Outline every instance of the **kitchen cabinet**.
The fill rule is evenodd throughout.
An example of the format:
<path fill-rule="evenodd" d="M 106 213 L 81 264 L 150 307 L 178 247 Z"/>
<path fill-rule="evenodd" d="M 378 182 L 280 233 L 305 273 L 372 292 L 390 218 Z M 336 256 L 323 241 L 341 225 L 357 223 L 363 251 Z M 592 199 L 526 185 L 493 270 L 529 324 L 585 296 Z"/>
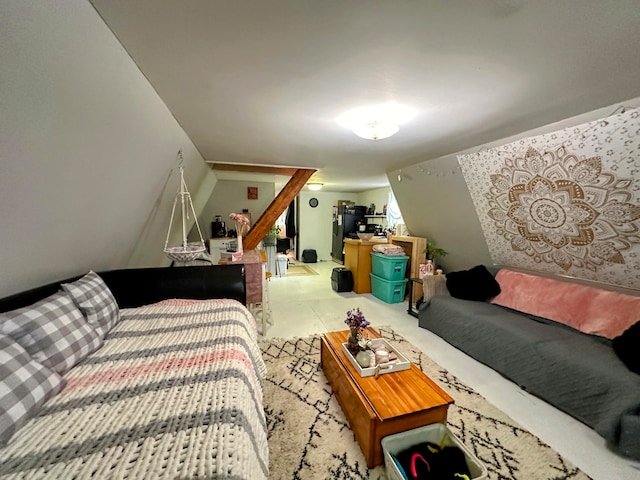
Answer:
<path fill-rule="evenodd" d="M 221 259 L 222 253 L 227 252 L 231 250 L 229 243 L 233 241 L 237 241 L 237 238 L 221 237 L 217 237 L 215 238 L 210 238 L 209 243 L 209 250 L 212 264 L 214 265 L 218 264 L 219 260 Z"/>

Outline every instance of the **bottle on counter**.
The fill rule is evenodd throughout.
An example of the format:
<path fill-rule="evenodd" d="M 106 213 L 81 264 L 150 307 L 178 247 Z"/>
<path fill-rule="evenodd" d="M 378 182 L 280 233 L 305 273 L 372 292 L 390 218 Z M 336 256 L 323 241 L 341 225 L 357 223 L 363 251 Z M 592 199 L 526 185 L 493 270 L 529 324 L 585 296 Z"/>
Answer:
<path fill-rule="evenodd" d="M 428 275 L 434 275 L 434 266 L 432 260 L 427 260 L 425 270 L 425 274 Z"/>

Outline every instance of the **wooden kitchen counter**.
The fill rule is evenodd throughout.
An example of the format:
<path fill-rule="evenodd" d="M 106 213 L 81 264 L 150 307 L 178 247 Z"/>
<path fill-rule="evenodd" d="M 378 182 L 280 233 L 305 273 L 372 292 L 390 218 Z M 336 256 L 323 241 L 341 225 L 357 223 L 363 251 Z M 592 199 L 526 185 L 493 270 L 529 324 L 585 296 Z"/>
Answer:
<path fill-rule="evenodd" d="M 381 238 L 380 241 L 365 241 L 358 239 L 354 239 L 344 238 L 344 250 L 345 254 L 344 261 L 344 267 L 352 272 L 354 286 L 353 291 L 358 294 L 367 293 L 371 293 L 371 281 L 370 277 L 371 269 L 371 253 L 374 245 L 387 243 L 386 239 Z"/>

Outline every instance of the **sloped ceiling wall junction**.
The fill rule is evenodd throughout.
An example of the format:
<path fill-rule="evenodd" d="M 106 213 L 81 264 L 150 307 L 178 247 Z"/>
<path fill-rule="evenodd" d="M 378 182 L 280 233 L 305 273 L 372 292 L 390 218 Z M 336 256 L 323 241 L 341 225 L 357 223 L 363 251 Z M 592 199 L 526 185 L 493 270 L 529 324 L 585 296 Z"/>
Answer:
<path fill-rule="evenodd" d="M 389 180 L 411 234 L 434 239 L 443 248 L 448 251 L 449 255 L 438 260 L 447 271 L 467 269 L 479 264 L 494 266 L 473 202 L 458 162 L 457 153 L 434 159 L 424 159 L 407 167 L 387 173 Z M 637 97 L 535 129 L 459 152 L 459 154 L 475 154 L 482 150 L 507 144 L 525 138 L 553 132 L 610 116 L 626 107 L 631 109 L 640 107 L 640 97 Z M 636 295 L 640 294 L 638 290 L 616 287 L 607 282 L 605 287 Z M 580 278 L 579 271 L 574 269 L 569 272 L 559 270 L 555 275 Z M 640 177 L 637 168 L 632 180 L 639 183 Z M 588 276 L 591 282 L 600 283 L 597 277 Z M 629 200 L 636 204 L 640 203 L 640 198 Z M 640 164 L 640 157 L 636 157 L 636 165 Z M 517 269 L 519 265 L 510 265 Z"/>
<path fill-rule="evenodd" d="M 0 296 L 87 271 L 136 266 L 168 264 L 162 252 L 173 199 L 178 188 L 177 151 L 184 151 L 185 178 L 195 202 L 205 204 L 216 179 L 171 113 L 90 4 L 84 0 L 71 0 L 63 2 L 3 2 L 0 20 L 0 197 Z"/>

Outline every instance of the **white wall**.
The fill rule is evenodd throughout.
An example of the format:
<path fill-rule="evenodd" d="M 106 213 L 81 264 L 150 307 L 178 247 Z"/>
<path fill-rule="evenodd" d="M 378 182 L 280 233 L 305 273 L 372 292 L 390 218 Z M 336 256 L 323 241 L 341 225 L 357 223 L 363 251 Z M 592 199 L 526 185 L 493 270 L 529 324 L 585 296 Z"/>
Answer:
<path fill-rule="evenodd" d="M 203 208 L 198 220 L 199 220 L 203 235 L 207 238 L 211 236 L 211 223 L 216 215 L 220 215 L 226 224 L 227 229 L 234 228 L 234 224 L 230 220 L 229 213 L 242 213 L 243 209 L 247 209 L 251 214 L 252 226 L 275 198 L 275 183 L 250 181 L 218 180 L 214 190 Z M 247 187 L 258 187 L 258 199 L 247 199 Z"/>
<path fill-rule="evenodd" d="M 298 253 L 301 261 L 301 255 L 304 249 L 315 249 L 319 260 L 327 261 L 331 259 L 333 208 L 337 204 L 338 200 L 351 200 L 357 202 L 358 194 L 354 193 L 318 191 L 314 192 L 310 191 L 305 188 L 299 194 L 300 201 L 298 230 L 299 234 L 299 244 L 300 248 Z M 314 197 L 320 202 L 316 208 L 310 207 L 308 201 Z"/>
<path fill-rule="evenodd" d="M 375 212 L 379 213 L 383 213 L 383 208 L 388 202 L 388 195 L 391 190 L 391 187 L 382 187 L 358 193 L 356 203 L 359 205 L 363 205 L 368 208 L 372 202 L 375 206 Z M 381 223 L 377 220 L 374 222 L 369 223 Z"/>
<path fill-rule="evenodd" d="M 376 206 L 376 211 L 381 212 L 383 207 L 387 203 L 390 187 L 384 187 L 357 193 L 319 191 L 315 192 L 304 189 L 300 192 L 300 220 L 298 228 L 300 239 L 300 257 L 304 249 L 315 249 L 319 260 L 331 261 L 332 233 L 333 207 L 341 200 L 353 201 L 357 205 L 363 205 L 367 207 L 373 202 Z M 309 206 L 309 199 L 314 197 L 318 199 L 319 204 L 315 209 Z M 381 219 L 374 219 L 369 223 L 382 223 Z"/>
<path fill-rule="evenodd" d="M 176 152 L 183 148 L 187 181 L 192 193 L 207 183 L 208 170 L 199 154 L 159 97 L 87 0 L 41 1 L 6 0 L 0 7 L 0 216 L 2 224 L 0 231 L 0 296 L 87 271 L 142 265 L 167 264 L 162 252 L 171 204 L 177 188 Z"/>
<path fill-rule="evenodd" d="M 358 193 L 358 199 L 357 204 L 366 206 L 368 209 L 372 203 L 374 204 L 376 213 L 382 214 L 384 208 L 388 202 L 388 197 L 392 187 L 383 187 L 381 188 L 373 189 Z M 368 218 L 366 223 L 381 225 L 384 229 L 389 226 L 385 216 L 384 218 Z"/>

